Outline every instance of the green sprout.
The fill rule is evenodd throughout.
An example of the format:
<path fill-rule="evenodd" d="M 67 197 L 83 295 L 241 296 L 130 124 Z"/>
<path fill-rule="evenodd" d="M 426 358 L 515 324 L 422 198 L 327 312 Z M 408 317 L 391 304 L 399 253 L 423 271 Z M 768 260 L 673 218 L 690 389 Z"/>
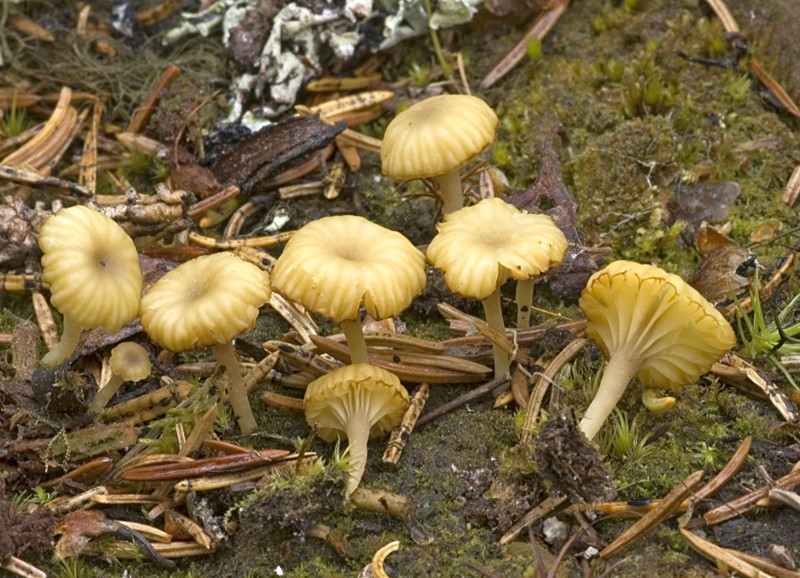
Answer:
<path fill-rule="evenodd" d="M 710 445 L 705 442 L 699 442 L 693 446 L 694 451 L 693 455 L 701 464 L 704 469 L 712 471 L 718 469 L 718 452 L 716 448 L 713 444 Z"/>
<path fill-rule="evenodd" d="M 789 302 L 777 315 L 773 315 L 773 319 L 770 323 L 766 322 L 760 294 L 760 286 L 758 273 L 756 269 L 753 285 L 750 291 L 750 295 L 752 310 L 752 318 L 747 313 L 738 299 L 734 298 L 737 309 L 737 324 L 738 332 L 743 344 L 739 354 L 750 359 L 764 358 L 783 374 L 793 387 L 800 389 L 785 367 L 779 362 L 778 355 L 795 355 L 800 354 L 800 340 L 794 338 L 800 334 L 800 323 L 786 327 L 782 325 L 800 299 L 800 293 L 794 296 Z"/>
<path fill-rule="evenodd" d="M 611 419 L 611 427 L 603 428 L 599 442 L 603 454 L 616 456 L 626 462 L 638 461 L 647 456 L 654 449 L 648 442 L 652 434 L 651 432 L 641 433 L 637 419 L 630 420 L 620 409 L 615 407 Z"/>
<path fill-rule="evenodd" d="M 17 106 L 15 97 L 11 106 L 8 110 L 8 114 L 4 116 L 0 116 L 0 136 L 7 138 L 12 138 L 18 136 L 28 128 L 29 124 L 26 111 L 24 108 Z"/>

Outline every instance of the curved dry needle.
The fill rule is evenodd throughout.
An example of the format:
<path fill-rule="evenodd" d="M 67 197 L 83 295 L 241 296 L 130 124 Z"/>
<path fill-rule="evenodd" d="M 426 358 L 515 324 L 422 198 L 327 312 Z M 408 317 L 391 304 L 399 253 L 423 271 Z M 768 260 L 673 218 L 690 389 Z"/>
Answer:
<path fill-rule="evenodd" d="M 394 541 L 379 549 L 373 556 L 371 564 L 372 576 L 375 578 L 389 578 L 384 569 L 384 563 L 389 554 L 398 550 L 400 546 L 399 541 Z"/>

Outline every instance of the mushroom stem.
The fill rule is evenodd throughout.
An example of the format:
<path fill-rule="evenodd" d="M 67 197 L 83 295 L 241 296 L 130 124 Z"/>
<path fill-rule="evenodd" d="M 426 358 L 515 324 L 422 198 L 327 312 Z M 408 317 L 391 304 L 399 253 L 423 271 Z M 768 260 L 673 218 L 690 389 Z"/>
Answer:
<path fill-rule="evenodd" d="M 99 413 L 105 407 L 122 384 L 124 380 L 122 376 L 114 373 L 111 378 L 103 387 L 98 390 L 88 407 L 88 411 L 92 413 Z"/>
<path fill-rule="evenodd" d="M 253 414 L 243 382 L 241 365 L 236 357 L 232 342 L 213 346 L 212 350 L 218 363 L 226 368 L 228 376 L 227 396 L 237 418 L 242 433 L 248 435 L 257 429 L 257 423 Z"/>
<path fill-rule="evenodd" d="M 363 332 L 361 322 L 359 318 L 352 320 L 342 320 L 341 326 L 346 338 L 347 343 L 350 350 L 350 359 L 351 364 L 362 363 L 369 363 L 367 346 Z"/>
<path fill-rule="evenodd" d="M 357 489 L 365 471 L 368 452 L 369 428 L 369 423 L 366 417 L 358 415 L 351 415 L 345 429 L 348 441 L 349 449 L 349 475 L 347 483 L 347 495 L 348 497 Z"/>
<path fill-rule="evenodd" d="M 42 358 L 40 364 L 46 367 L 53 367 L 61 363 L 71 355 L 78 345 L 82 329 L 80 325 L 72 322 L 69 316 L 64 315 L 63 320 L 63 331 L 59 343 Z"/>
<path fill-rule="evenodd" d="M 624 393 L 630 381 L 639 368 L 638 359 L 621 349 L 611 356 L 607 364 L 595 397 L 585 412 L 579 426 L 589 440 L 593 439 Z"/>
<path fill-rule="evenodd" d="M 534 290 L 534 283 L 533 279 L 526 279 L 517 281 L 516 290 L 517 318 L 517 329 L 529 328 L 530 324 L 530 318 L 532 302 Z"/>
<path fill-rule="evenodd" d="M 483 305 L 487 324 L 502 335 L 506 334 L 502 311 L 499 287 L 488 297 L 482 301 Z M 501 377 L 507 375 L 509 371 L 510 361 L 508 353 L 502 348 L 495 344 L 493 348 L 495 373 L 495 377 Z"/>
<path fill-rule="evenodd" d="M 441 193 L 443 204 L 443 214 L 446 215 L 463 208 L 463 193 L 459 170 L 433 177 L 433 179 L 438 185 Z"/>

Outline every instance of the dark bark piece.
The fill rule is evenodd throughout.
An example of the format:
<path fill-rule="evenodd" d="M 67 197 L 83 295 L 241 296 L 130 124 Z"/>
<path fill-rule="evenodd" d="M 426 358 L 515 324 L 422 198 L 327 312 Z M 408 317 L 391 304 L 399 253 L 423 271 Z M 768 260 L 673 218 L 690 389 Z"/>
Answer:
<path fill-rule="evenodd" d="M 332 143 L 335 137 L 347 128 L 345 121 L 329 126 L 320 123 L 319 115 L 292 117 L 282 122 L 270 125 L 246 138 L 217 160 L 212 169 L 218 181 L 224 185 L 235 184 L 245 193 L 255 192 L 259 186 L 277 175 L 306 161 L 317 151 Z"/>

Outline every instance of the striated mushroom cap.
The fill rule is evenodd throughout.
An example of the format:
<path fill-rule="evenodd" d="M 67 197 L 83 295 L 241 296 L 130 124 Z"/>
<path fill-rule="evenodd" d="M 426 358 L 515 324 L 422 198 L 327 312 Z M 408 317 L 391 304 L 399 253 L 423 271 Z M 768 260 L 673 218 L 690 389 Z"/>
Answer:
<path fill-rule="evenodd" d="M 301 303 L 306 307 L 337 322 L 356 319 L 362 302 L 373 318 L 380 319 L 399 315 L 423 289 L 426 283 L 424 256 L 405 237 L 357 216 L 344 215 L 327 217 L 306 224 L 288 242 L 272 273 L 273 286 L 291 300 Z"/>
<path fill-rule="evenodd" d="M 222 252 L 196 258 L 180 265 L 160 278 L 141 300 L 141 319 L 142 327 L 152 340 L 162 347 L 172 351 L 183 351 L 199 347 L 228 343 L 236 336 L 253 327 L 260 307 L 269 300 L 271 293 L 269 277 L 267 273 L 229 252 Z"/>
<path fill-rule="evenodd" d="M 396 116 L 387 127 L 381 146 L 382 173 L 397 178 L 404 179 L 425 178 L 449 173 L 456 170 L 480 154 L 494 142 L 499 120 L 493 110 L 481 98 L 465 95 L 439 95 L 424 100 L 410 107 Z"/>
<path fill-rule="evenodd" d="M 399 424 L 409 403 L 409 394 L 395 375 L 379 367 L 364 363 L 345 366 L 329 373 L 310 383 L 305 391 L 304 404 L 307 422 L 312 426 L 318 424 L 318 436 L 329 443 L 345 436 L 348 420 L 366 418 L 362 428 L 369 432 L 369 438 L 383 435 Z"/>
<path fill-rule="evenodd" d="M 151 372 L 151 364 L 147 350 L 136 342 L 123 342 L 112 349 L 109 364 L 114 374 L 121 376 L 124 381 L 138 382 L 148 377 Z"/>
<path fill-rule="evenodd" d="M 677 390 L 680 386 L 695 382 L 702 375 L 728 350 L 736 344 L 736 338 L 731 326 L 717 310 L 693 288 L 679 277 L 653 266 L 618 260 L 592 275 L 582 293 L 579 304 L 588 322 L 586 333 L 601 349 L 608 359 L 624 347 L 630 356 L 641 361 L 636 375 L 645 387 Z"/>
<path fill-rule="evenodd" d="M 50 285 L 51 302 L 63 315 L 69 317 L 74 324 L 84 328 L 105 326 L 111 333 L 138 316 L 142 287 L 142 280 L 137 251 L 132 240 L 119 225 L 110 218 L 85 206 L 75 206 L 61 210 L 44 221 L 39 236 L 39 245 L 42 251 L 43 280 Z"/>
<path fill-rule="evenodd" d="M 436 267 L 444 271 L 445 282 L 450 289 L 461 296 L 483 300 L 491 294 L 510 277 L 522 280 L 538 275 L 561 263 L 568 245 L 566 238 L 550 216 L 524 212 L 500 199 L 490 198 L 447 215 L 442 223 L 437 225 L 438 233 L 427 248 L 427 259 Z"/>

